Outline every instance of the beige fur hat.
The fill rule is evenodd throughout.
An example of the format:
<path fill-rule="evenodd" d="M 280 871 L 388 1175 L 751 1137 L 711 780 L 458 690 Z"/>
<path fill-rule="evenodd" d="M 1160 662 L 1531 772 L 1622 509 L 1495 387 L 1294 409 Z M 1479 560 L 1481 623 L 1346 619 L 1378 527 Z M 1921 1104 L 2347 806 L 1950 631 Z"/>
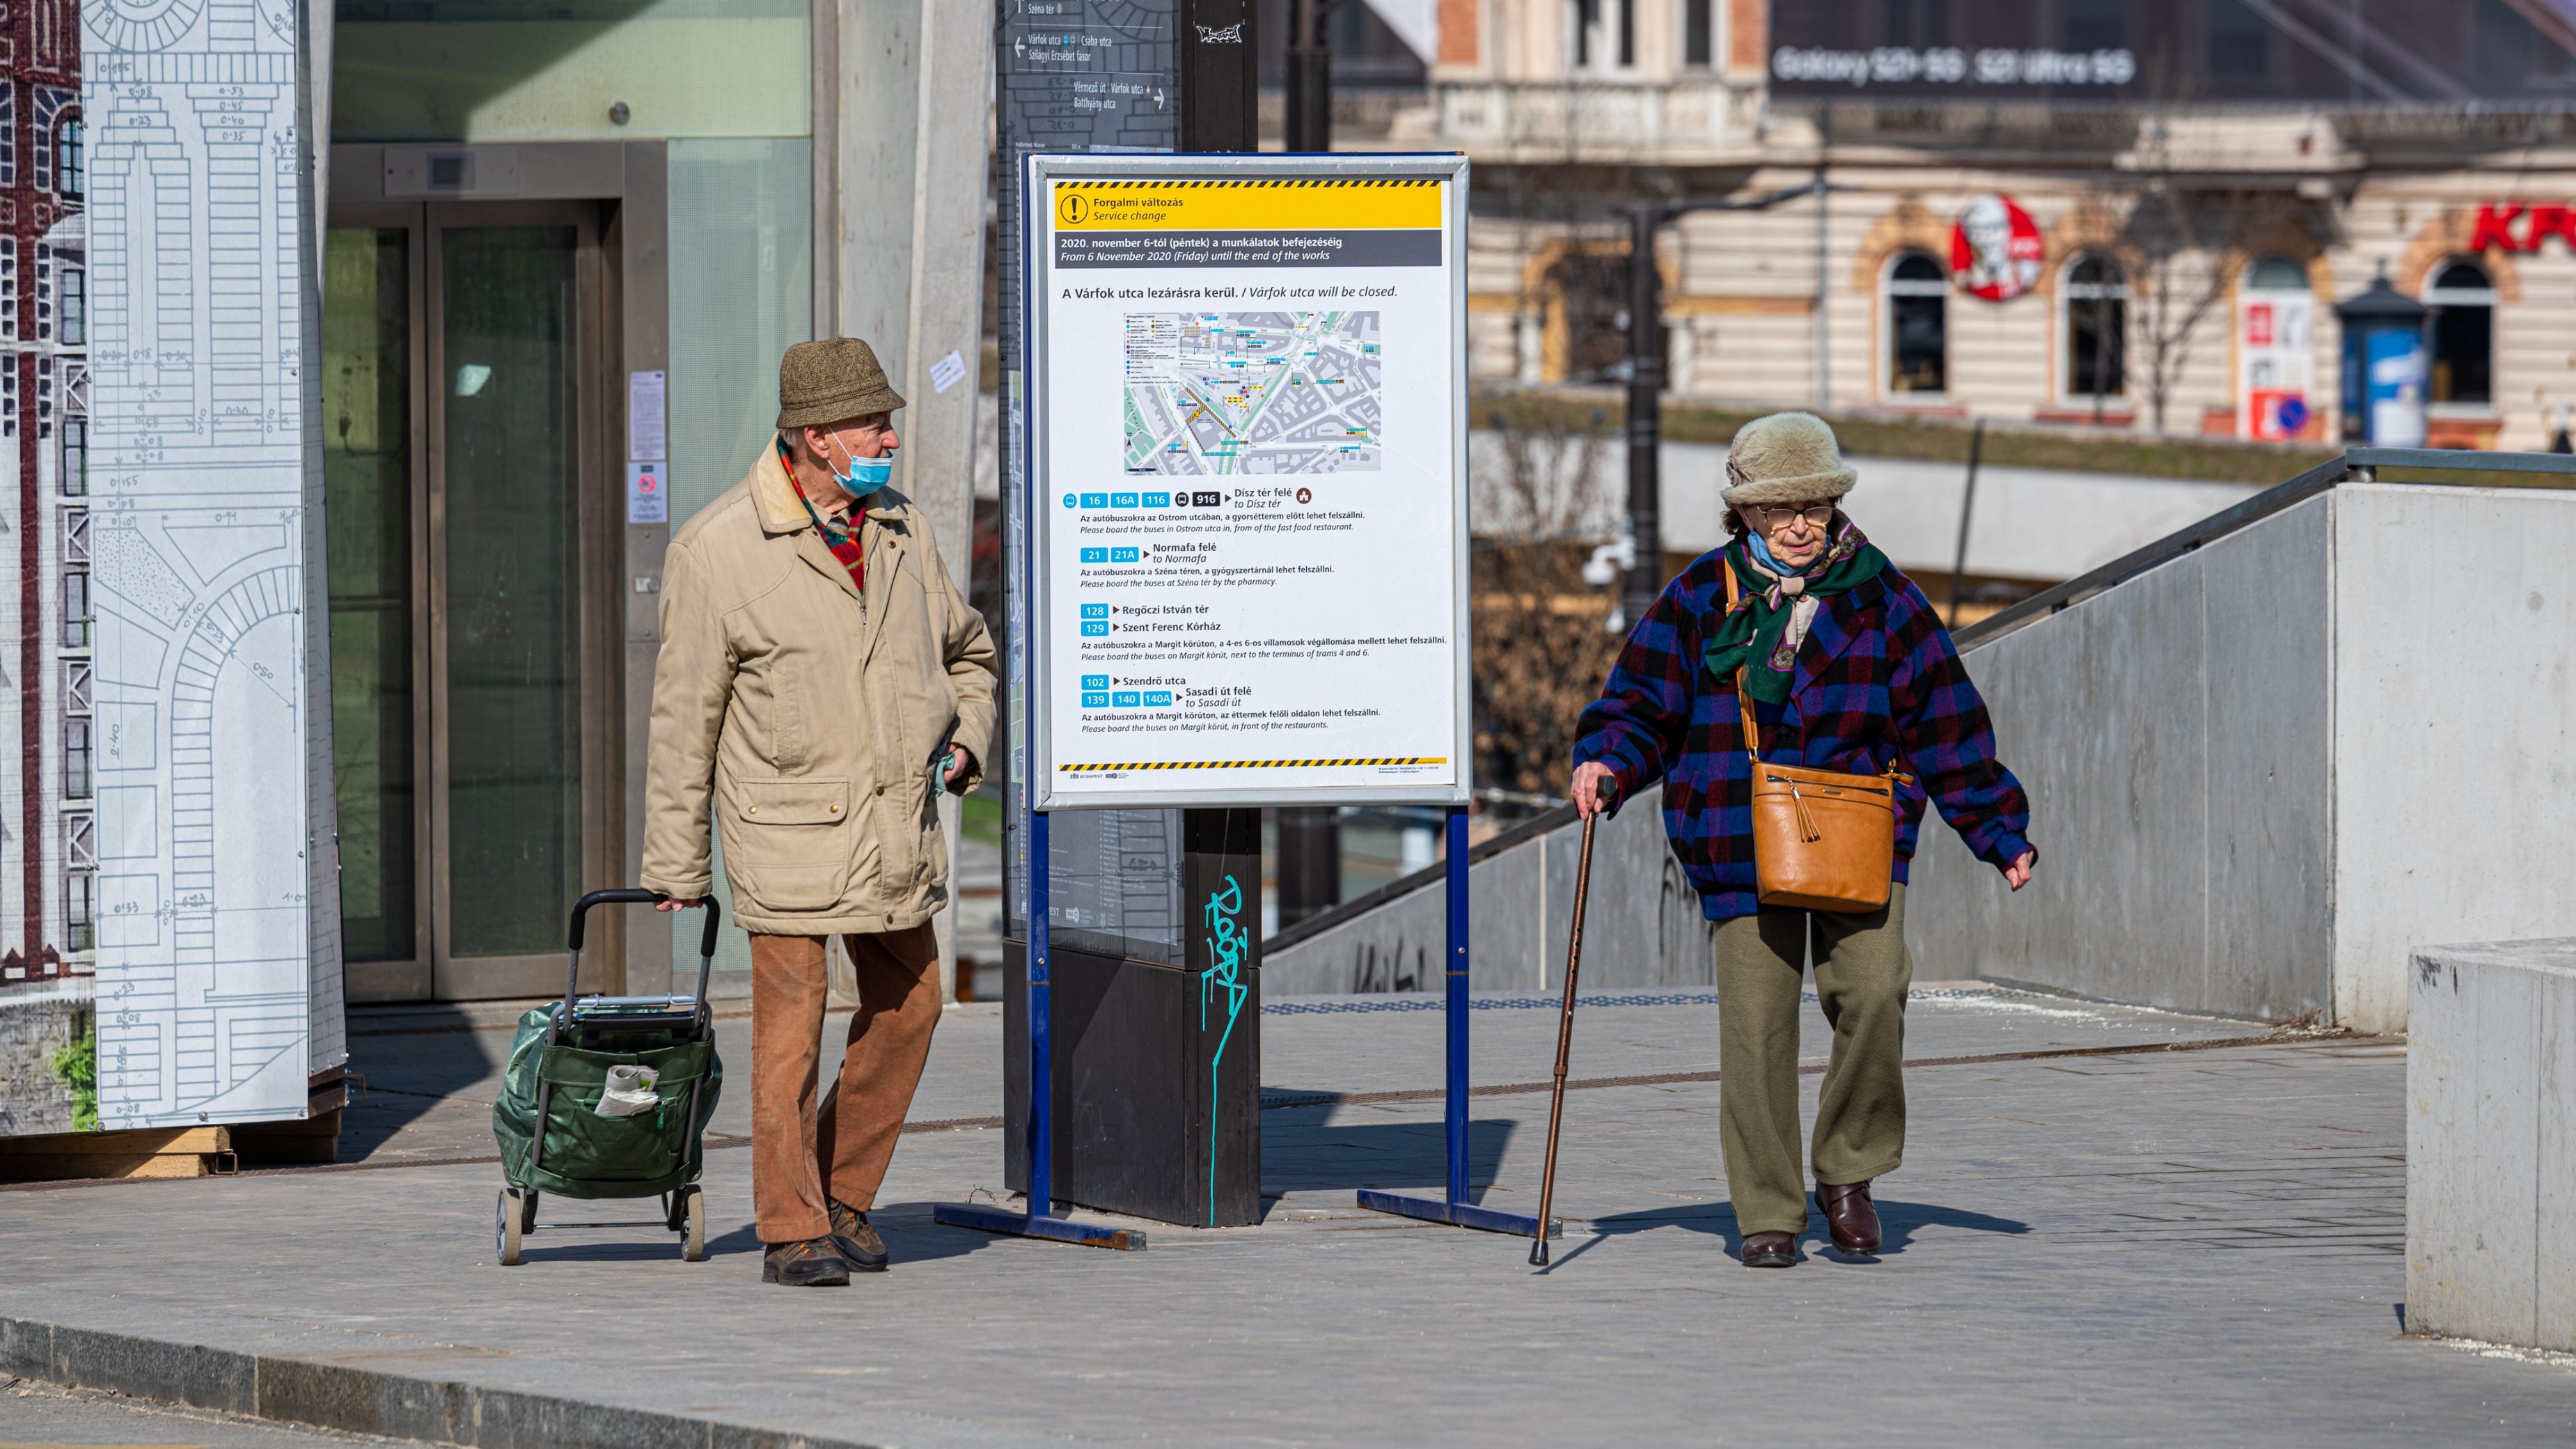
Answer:
<path fill-rule="evenodd" d="M 1730 484 L 1721 495 L 1728 507 L 1792 504 L 1840 499 L 1856 485 L 1856 473 L 1843 463 L 1835 436 L 1825 421 L 1807 412 L 1785 412 L 1765 416 L 1743 426 L 1736 435 L 1726 465 Z"/>

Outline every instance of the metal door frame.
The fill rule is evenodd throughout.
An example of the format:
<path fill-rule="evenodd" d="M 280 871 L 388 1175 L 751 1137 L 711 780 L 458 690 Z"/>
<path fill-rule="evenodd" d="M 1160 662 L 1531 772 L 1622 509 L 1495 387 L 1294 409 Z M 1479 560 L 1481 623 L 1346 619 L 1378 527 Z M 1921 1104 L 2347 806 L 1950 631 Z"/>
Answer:
<path fill-rule="evenodd" d="M 585 887 L 630 884 L 640 864 L 651 676 L 659 644 L 656 604 L 669 523 L 627 523 L 622 507 L 626 376 L 668 367 L 667 146 L 661 140 L 497 143 L 338 143 L 330 146 L 330 224 L 414 227 L 415 319 L 426 319 L 430 205 L 475 202 L 463 225 L 477 224 L 511 202 L 568 201 L 588 208 L 599 241 L 591 322 L 583 328 L 586 385 L 598 388 L 581 494 Z M 593 922 L 587 959 L 599 962 L 602 989 L 658 990 L 675 977 L 669 932 L 658 919 L 620 908 Z M 352 1001 L 451 999 L 434 972 L 432 881 L 437 860 L 422 833 L 415 848 L 418 950 L 415 961 L 350 965 L 346 977 Z M 427 441 L 427 330 L 413 328 L 416 638 L 427 638 Z M 415 770 L 424 801 L 416 832 L 429 816 L 428 730 L 417 727 Z M 416 701 L 428 698 L 426 675 L 416 675 Z"/>
<path fill-rule="evenodd" d="M 429 491 L 425 381 L 426 226 L 423 208 L 417 204 L 343 203 L 332 206 L 328 229 L 401 230 L 405 237 L 406 287 L 406 417 L 409 513 L 407 542 L 411 694 L 413 942 L 412 959 L 344 963 L 346 999 L 353 1003 L 429 1001 L 433 988 L 431 910 L 433 891 L 429 793 L 430 767 L 428 612 L 427 606 Z"/>

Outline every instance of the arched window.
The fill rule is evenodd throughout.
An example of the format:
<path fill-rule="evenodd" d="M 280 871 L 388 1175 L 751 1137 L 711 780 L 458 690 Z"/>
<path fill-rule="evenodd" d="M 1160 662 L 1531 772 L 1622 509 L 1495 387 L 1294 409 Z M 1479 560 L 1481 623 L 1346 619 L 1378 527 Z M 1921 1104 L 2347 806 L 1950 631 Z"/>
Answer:
<path fill-rule="evenodd" d="M 2439 267 L 2420 298 L 2430 309 L 2430 377 L 2428 402 L 2484 405 L 2492 402 L 2493 319 L 2496 295 L 2491 278 L 2481 266 L 2465 260 L 2451 260 Z"/>
<path fill-rule="evenodd" d="M 2245 285 L 2247 290 L 2264 291 L 2308 291 L 2309 282 L 2305 269 L 2293 259 L 2276 255 L 2260 260 L 2249 270 Z"/>
<path fill-rule="evenodd" d="M 1561 257 L 1548 271 L 1547 278 L 1556 312 L 1557 336 L 1563 344 L 1563 354 L 1555 359 L 1556 381 L 1595 382 L 1609 379 L 1628 357 L 1627 316 L 1628 260 L 1624 251 L 1616 254 L 1571 252 Z"/>
<path fill-rule="evenodd" d="M 2122 268 L 2108 258 L 2088 253 L 2067 269 L 2064 291 L 2067 373 L 2071 395 L 2095 398 L 2123 396 L 2125 389 L 2125 312 L 2129 291 Z"/>
<path fill-rule="evenodd" d="M 62 122 L 56 133 L 55 179 L 59 194 L 65 201 L 77 201 L 83 197 L 84 177 L 83 125 L 78 117 Z"/>
<path fill-rule="evenodd" d="M 1889 270 L 1887 284 L 1888 392 L 1943 394 L 1946 390 L 1946 301 L 1950 283 L 1941 265 L 1923 252 L 1901 254 Z"/>

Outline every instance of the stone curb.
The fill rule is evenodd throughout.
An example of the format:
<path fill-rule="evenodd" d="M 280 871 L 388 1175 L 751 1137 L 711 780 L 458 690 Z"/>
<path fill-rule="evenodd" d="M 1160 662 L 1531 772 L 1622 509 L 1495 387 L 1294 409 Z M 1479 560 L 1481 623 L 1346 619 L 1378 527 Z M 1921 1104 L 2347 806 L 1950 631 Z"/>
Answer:
<path fill-rule="evenodd" d="M 475 1446 L 479 1449 L 884 1449 L 858 1441 L 788 1433 L 659 1412 L 321 1362 L 149 1339 L 0 1316 L 0 1373 L 251 1417 L 368 1434 Z"/>

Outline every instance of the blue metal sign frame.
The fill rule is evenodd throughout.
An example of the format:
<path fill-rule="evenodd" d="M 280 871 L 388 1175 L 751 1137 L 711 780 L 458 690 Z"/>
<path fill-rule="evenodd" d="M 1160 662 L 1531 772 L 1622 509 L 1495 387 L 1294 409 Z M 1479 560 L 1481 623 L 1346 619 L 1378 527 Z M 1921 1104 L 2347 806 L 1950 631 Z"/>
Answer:
<path fill-rule="evenodd" d="M 1539 1236 L 1538 1218 L 1484 1207 L 1469 1201 L 1469 1149 L 1470 897 L 1466 809 L 1453 807 L 1447 818 L 1445 980 L 1445 1124 L 1446 1192 L 1438 1201 L 1365 1188 L 1357 1191 L 1357 1207 L 1450 1225 L 1532 1238 Z M 1561 1222 L 1550 1221 L 1547 1237 L 1561 1237 Z"/>

